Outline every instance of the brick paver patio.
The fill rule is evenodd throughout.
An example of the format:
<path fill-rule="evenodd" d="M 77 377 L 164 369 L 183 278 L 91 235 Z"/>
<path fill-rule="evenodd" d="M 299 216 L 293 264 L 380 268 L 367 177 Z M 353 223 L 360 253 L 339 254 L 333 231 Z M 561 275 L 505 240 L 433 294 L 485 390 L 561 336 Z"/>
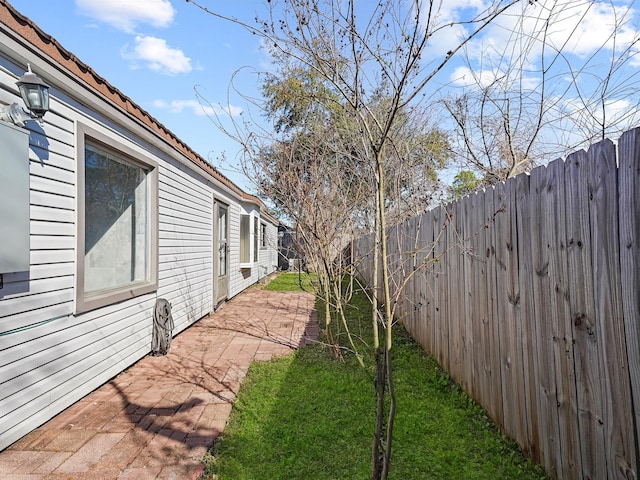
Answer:
<path fill-rule="evenodd" d="M 201 320 L 174 338 L 168 356 L 146 357 L 45 424 L 0 453 L 0 480 L 67 480 L 162 479 L 173 480 L 196 479 L 202 474 L 202 459 L 208 448 L 224 429 L 236 395 L 251 362 L 269 360 L 272 356 L 286 354 L 318 336 L 313 295 L 295 292 L 272 292 L 252 288 L 235 297 L 219 311 Z"/>

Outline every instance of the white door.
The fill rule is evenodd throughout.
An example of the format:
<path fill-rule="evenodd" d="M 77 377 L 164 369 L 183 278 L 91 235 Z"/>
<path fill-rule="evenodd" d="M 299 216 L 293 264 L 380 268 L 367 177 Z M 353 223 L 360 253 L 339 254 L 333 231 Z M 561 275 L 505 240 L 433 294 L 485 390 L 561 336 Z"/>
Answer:
<path fill-rule="evenodd" d="M 214 264 L 217 280 L 214 284 L 214 297 L 216 306 L 226 299 L 228 294 L 228 206 L 216 202 L 216 216 L 217 220 L 216 225 L 216 239 Z"/>

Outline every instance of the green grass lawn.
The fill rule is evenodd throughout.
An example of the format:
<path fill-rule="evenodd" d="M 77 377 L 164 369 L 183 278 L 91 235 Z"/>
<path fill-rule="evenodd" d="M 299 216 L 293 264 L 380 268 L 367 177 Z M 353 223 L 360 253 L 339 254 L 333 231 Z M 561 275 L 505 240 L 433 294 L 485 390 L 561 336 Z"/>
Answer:
<path fill-rule="evenodd" d="M 371 337 L 368 316 L 370 308 L 364 296 L 356 296 L 349 312 L 352 331 L 362 336 L 361 346 L 368 368 L 362 369 L 352 355 L 344 350 L 344 360 L 336 360 L 331 348 L 320 345 L 308 346 L 288 356 L 252 365 L 241 389 L 224 435 L 213 447 L 207 459 L 206 478 L 223 480 L 370 479 L 372 433 L 374 421 L 373 365 L 371 353 L 363 342 Z M 431 479 L 544 479 L 544 472 L 522 457 L 516 445 L 502 436 L 479 407 L 454 385 L 431 357 L 427 356 L 399 327 L 395 332 L 394 356 L 397 411 L 390 478 L 398 480 Z M 273 281 L 270 287 L 290 290 L 297 281 L 297 274 L 285 274 Z"/>
<path fill-rule="evenodd" d="M 276 277 L 265 286 L 265 290 L 278 291 L 303 291 L 314 292 L 313 283 L 314 277 L 307 273 L 302 272 L 298 273 L 287 273 L 281 274 Z"/>

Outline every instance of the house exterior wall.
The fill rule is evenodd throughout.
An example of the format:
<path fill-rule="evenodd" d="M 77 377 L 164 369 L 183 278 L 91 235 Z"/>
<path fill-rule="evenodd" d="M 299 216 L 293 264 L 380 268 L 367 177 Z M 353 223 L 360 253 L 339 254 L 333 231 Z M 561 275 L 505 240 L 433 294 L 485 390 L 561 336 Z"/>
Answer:
<path fill-rule="evenodd" d="M 0 23 L 0 104 L 22 103 L 14 83 L 30 62 L 34 71 L 51 85 L 51 108 L 41 124 L 31 121 L 25 127 L 29 135 L 29 155 L 30 183 L 30 250 L 28 271 L 2 273 L 3 286 L 0 290 L 0 450 L 7 447 L 150 352 L 153 311 L 157 297 L 171 301 L 176 334 L 214 310 L 214 200 L 229 205 L 229 299 L 276 269 L 277 259 L 274 247 L 261 250 L 259 260 L 249 269 L 239 269 L 239 214 L 248 210 L 259 216 L 269 231 L 276 232 L 275 220 L 264 211 L 264 206 L 239 192 L 232 184 L 221 181 L 219 174 L 189 158 L 169 140 L 112 102 L 109 97 L 75 76 L 74 66 L 58 62 L 43 52 L 39 45 L 26 40 L 5 24 Z M 78 162 L 84 162 L 84 153 L 77 149 L 78 124 L 85 124 L 105 135 L 116 148 L 121 147 L 153 159 L 157 166 L 157 287 L 154 291 L 79 313 L 76 302 L 78 266 L 77 235 L 84 222 L 78 218 Z M 0 20 L 7 17 L 7 5 L 0 4 Z"/>
<path fill-rule="evenodd" d="M 240 268 L 233 269 L 230 276 L 230 294 L 234 295 L 254 284 L 261 279 L 277 270 L 277 240 L 269 241 L 267 249 L 258 248 L 258 262 L 253 263 L 252 267 L 248 269 Z M 240 265 L 240 249 L 239 245 L 240 231 L 240 225 L 239 221 L 241 213 L 251 215 L 252 220 L 251 224 L 253 227 L 253 218 L 259 218 L 259 224 L 266 223 L 268 228 L 267 233 L 268 238 L 273 239 L 277 239 L 277 225 L 260 215 L 260 211 L 248 206 L 240 204 L 233 207 L 234 213 L 231 217 L 231 225 L 230 229 L 232 238 L 239 240 L 232 242 L 230 256 L 233 265 Z M 253 244 L 253 237 L 256 233 L 252 232 L 251 241 Z M 261 238 L 258 239 L 260 244 Z"/>
<path fill-rule="evenodd" d="M 262 270 L 263 275 L 270 273 L 277 269 L 278 261 L 278 226 L 263 218 L 262 222 L 266 225 L 266 239 L 263 247 L 261 247 L 259 254 L 259 260 L 260 264 L 259 266 Z"/>

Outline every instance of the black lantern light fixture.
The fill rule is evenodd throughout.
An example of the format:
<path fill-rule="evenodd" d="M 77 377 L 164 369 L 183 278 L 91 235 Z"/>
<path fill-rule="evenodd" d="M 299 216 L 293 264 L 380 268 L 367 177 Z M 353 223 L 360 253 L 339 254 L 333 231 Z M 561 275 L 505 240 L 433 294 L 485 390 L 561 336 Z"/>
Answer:
<path fill-rule="evenodd" d="M 30 63 L 28 65 L 28 71 L 23 74 L 16 83 L 19 88 L 21 96 L 28 110 L 26 111 L 16 103 L 4 107 L 0 107 L 0 120 L 10 121 L 15 124 L 23 127 L 26 121 L 34 119 L 41 120 L 44 115 L 49 109 L 49 86 L 39 77 L 31 71 Z"/>

